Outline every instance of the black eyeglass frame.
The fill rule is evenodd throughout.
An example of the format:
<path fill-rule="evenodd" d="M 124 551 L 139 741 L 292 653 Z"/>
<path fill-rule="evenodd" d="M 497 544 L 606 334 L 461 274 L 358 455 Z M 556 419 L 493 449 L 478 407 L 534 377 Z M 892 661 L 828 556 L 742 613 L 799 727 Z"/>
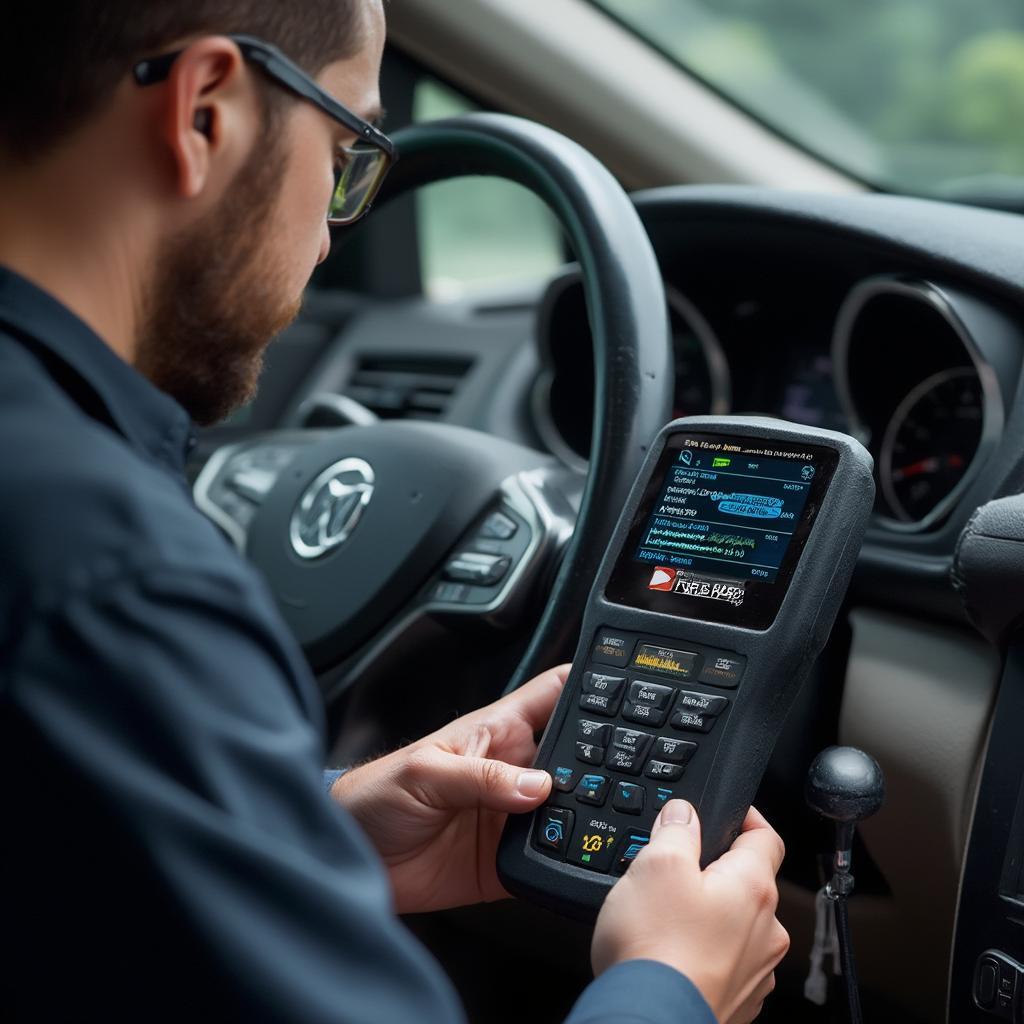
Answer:
<path fill-rule="evenodd" d="M 310 102 L 328 116 L 354 132 L 359 139 L 381 150 L 386 155 L 387 160 L 364 206 L 354 218 L 340 223 L 347 225 L 355 223 L 368 212 L 388 170 L 398 158 L 398 149 L 385 133 L 347 108 L 317 84 L 311 77 L 274 45 L 254 37 L 241 34 L 227 34 L 228 38 L 236 44 L 245 59 L 257 66 L 272 80 L 299 97 Z M 170 68 L 184 50 L 178 50 L 152 58 L 144 59 L 135 64 L 132 71 L 136 84 L 146 86 L 164 81 L 170 73 Z"/>

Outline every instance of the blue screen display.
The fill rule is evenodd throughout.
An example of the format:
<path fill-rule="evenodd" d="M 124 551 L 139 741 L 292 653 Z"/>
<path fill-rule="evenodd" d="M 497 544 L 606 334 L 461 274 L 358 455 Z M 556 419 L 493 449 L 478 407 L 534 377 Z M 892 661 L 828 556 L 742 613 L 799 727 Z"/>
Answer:
<path fill-rule="evenodd" d="M 694 438 L 692 445 L 684 445 L 665 474 L 663 485 L 641 533 L 634 562 L 711 577 L 774 582 L 793 535 L 799 526 L 818 467 L 813 453 L 775 451 L 750 445 L 703 442 Z M 663 589 L 670 589 L 673 574 L 666 573 Z M 656 580 L 652 580 L 652 589 L 658 589 Z"/>

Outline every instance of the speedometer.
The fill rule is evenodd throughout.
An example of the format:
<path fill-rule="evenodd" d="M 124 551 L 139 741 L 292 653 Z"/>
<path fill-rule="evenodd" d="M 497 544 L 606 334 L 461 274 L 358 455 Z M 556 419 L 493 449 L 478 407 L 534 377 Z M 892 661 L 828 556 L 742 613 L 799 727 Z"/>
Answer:
<path fill-rule="evenodd" d="M 963 480 L 981 441 L 984 417 L 982 385 L 975 368 L 962 367 L 944 370 L 928 378 L 915 387 L 897 407 L 886 429 L 881 449 L 879 470 L 882 492 L 893 516 L 902 522 L 915 523 L 934 513 L 949 500 Z"/>

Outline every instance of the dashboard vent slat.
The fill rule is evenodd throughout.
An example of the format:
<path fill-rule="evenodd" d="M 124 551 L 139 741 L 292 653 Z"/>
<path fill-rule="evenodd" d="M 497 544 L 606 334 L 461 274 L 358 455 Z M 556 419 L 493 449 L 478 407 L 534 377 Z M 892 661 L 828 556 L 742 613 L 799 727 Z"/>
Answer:
<path fill-rule="evenodd" d="M 365 354 L 360 356 L 344 390 L 346 395 L 366 406 L 382 418 L 440 419 L 445 414 L 472 364 L 470 358 Z"/>

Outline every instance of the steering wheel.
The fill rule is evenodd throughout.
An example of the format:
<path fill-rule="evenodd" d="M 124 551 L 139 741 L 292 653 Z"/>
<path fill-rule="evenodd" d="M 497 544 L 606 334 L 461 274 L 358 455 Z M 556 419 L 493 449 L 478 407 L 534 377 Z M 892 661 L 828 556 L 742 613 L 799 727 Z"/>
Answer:
<path fill-rule="evenodd" d="M 651 244 L 632 203 L 611 174 L 580 146 L 546 127 L 505 115 L 475 114 L 405 129 L 394 138 L 402 153 L 378 202 L 432 182 L 468 175 L 492 175 L 521 183 L 545 201 L 561 224 L 580 264 L 593 340 L 595 398 L 591 460 L 584 479 L 543 453 L 464 427 L 417 421 L 366 422 L 330 430 L 286 430 L 264 433 L 214 451 L 195 483 L 196 503 L 224 528 L 265 576 L 280 608 L 322 680 L 330 679 L 330 696 L 355 679 L 380 642 L 391 641 L 424 614 L 446 616 L 446 621 L 508 629 L 546 603 L 508 689 L 571 655 L 595 571 L 649 443 L 671 414 L 672 365 L 665 292 Z"/>

